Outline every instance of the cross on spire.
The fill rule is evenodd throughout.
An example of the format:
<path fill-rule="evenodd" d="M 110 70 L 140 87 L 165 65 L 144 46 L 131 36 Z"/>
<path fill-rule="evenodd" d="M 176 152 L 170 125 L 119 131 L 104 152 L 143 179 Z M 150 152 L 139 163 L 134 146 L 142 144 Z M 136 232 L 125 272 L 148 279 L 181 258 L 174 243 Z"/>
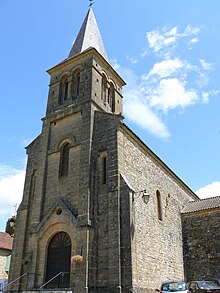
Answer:
<path fill-rule="evenodd" d="M 93 0 L 89 0 L 90 2 L 89 6 L 92 7 L 93 3 L 94 3 Z"/>

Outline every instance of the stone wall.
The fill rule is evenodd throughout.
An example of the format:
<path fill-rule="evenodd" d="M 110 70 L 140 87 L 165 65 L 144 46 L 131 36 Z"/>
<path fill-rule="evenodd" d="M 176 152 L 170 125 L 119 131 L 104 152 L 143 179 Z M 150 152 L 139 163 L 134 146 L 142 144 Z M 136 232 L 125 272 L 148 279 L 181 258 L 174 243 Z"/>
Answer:
<path fill-rule="evenodd" d="M 220 209 L 211 209 L 208 210 L 184 214 L 182 219 L 183 223 L 184 247 L 184 251 L 185 269 L 187 281 L 210 278 L 219 278 L 220 266 Z"/>
<path fill-rule="evenodd" d="M 92 160 L 91 169 L 93 173 L 92 183 L 93 189 L 93 195 L 91 205 L 91 209 L 93 212 L 92 222 L 94 225 L 95 235 L 93 243 L 90 244 L 91 249 L 90 253 L 93 260 L 89 263 L 90 275 L 90 280 L 91 292 L 98 292 L 102 293 L 119 292 L 121 284 L 120 261 L 120 204 L 119 200 L 120 196 L 119 186 L 118 163 L 117 134 L 117 130 L 122 116 L 113 115 L 96 111 L 95 113 L 92 150 Z M 102 165 L 106 163 L 106 168 Z M 95 291 L 91 291 L 93 287 Z"/>
<path fill-rule="evenodd" d="M 155 290 L 164 280 L 184 279 L 182 237 L 181 214 L 180 212 L 186 202 L 195 199 L 195 195 L 167 166 L 140 141 L 127 127 L 123 125 L 119 134 L 119 148 L 120 170 L 130 188 L 134 191 L 140 191 L 146 189 L 150 194 L 150 199 L 148 204 L 144 204 L 141 198 L 141 193 L 137 193 L 133 198 L 131 210 L 131 228 L 132 274 L 132 283 L 135 292 L 146 292 Z M 158 203 L 156 194 L 158 190 L 161 198 L 161 217 L 158 216 Z M 129 196 L 128 192 L 124 196 Z"/>

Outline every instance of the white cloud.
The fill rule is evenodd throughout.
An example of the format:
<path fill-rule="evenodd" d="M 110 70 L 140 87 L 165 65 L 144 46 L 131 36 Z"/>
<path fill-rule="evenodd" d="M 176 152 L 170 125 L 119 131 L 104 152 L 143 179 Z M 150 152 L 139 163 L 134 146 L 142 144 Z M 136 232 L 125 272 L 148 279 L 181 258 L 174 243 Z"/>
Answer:
<path fill-rule="evenodd" d="M 213 197 L 218 196 L 220 196 L 220 183 L 219 181 L 215 181 L 217 182 L 214 182 L 203 187 L 202 187 L 195 192 L 201 199 Z"/>
<path fill-rule="evenodd" d="M 13 215 L 15 212 L 15 207 L 14 209 L 15 204 L 19 204 L 21 202 L 23 191 L 25 172 L 24 170 L 18 170 L 12 167 L 5 165 L 0 165 L 0 217 L 10 214 Z"/>
<path fill-rule="evenodd" d="M 208 103 L 209 102 L 209 98 L 210 94 L 207 92 L 202 92 L 201 97 L 202 95 L 202 99 L 204 103 Z"/>
<path fill-rule="evenodd" d="M 145 129 L 149 132 L 156 136 L 164 139 L 168 139 L 170 137 L 170 133 L 165 125 L 158 116 L 158 115 L 151 110 L 147 105 L 141 97 L 141 93 L 135 90 L 130 90 L 125 94 L 126 100 L 124 106 L 124 111 L 126 118 L 138 125 L 143 129 Z"/>
<path fill-rule="evenodd" d="M 146 49 L 142 51 L 140 55 L 142 59 L 143 58 L 147 55 L 148 55 L 149 53 L 148 49 Z"/>
<path fill-rule="evenodd" d="M 188 106 L 201 102 L 208 102 L 210 96 L 214 94 L 214 90 L 210 92 L 206 91 L 200 91 L 197 87 L 198 83 L 201 89 L 207 84 L 208 78 L 201 68 L 188 62 L 187 60 L 182 60 L 179 58 L 175 58 L 171 59 L 166 59 L 154 64 L 151 70 L 147 73 L 142 75 L 142 82 L 141 86 L 145 94 L 145 98 L 153 110 L 157 111 L 161 111 L 167 114 L 168 111 L 176 109 L 184 110 Z"/>
<path fill-rule="evenodd" d="M 163 139 L 168 139 L 171 135 L 166 125 L 163 115 L 167 116 L 169 111 L 174 110 L 178 110 L 178 113 L 182 113 L 188 107 L 198 103 L 208 103 L 211 96 L 217 95 L 218 91 L 212 90 L 204 91 L 203 86 L 207 85 L 208 79 L 200 67 L 193 65 L 187 61 L 179 58 L 175 58 L 171 59 L 166 59 L 159 62 L 155 63 L 151 69 L 140 77 L 136 76 L 132 70 L 123 68 L 119 66 L 119 71 L 128 83 L 128 85 L 124 91 L 124 107 L 125 117 L 145 129 L 154 135 Z M 193 78 L 189 76 L 193 74 Z"/>
<path fill-rule="evenodd" d="M 199 60 L 203 69 L 207 71 L 210 71 L 214 69 L 214 64 L 213 63 L 209 63 L 204 60 L 205 59 L 201 59 Z"/>
<path fill-rule="evenodd" d="M 189 43 L 190 44 L 194 44 L 199 42 L 199 38 L 194 38 L 190 40 Z"/>
<path fill-rule="evenodd" d="M 191 25 L 187 25 L 187 26 L 184 31 L 182 35 L 180 34 L 181 36 L 185 36 L 196 35 L 200 32 L 200 28 L 198 27 L 192 27 Z"/>
<path fill-rule="evenodd" d="M 163 78 L 170 76 L 175 73 L 179 70 L 183 68 L 186 64 L 178 58 L 174 58 L 176 59 L 170 59 L 155 63 L 149 73 L 145 77 L 143 74 L 143 79 L 150 80 L 148 79 L 152 77 L 152 75 L 158 75 L 158 77 Z"/>
<path fill-rule="evenodd" d="M 118 70 L 120 68 L 120 64 L 119 66 L 117 59 L 111 59 L 111 63 L 113 68 L 116 70 Z"/>
<path fill-rule="evenodd" d="M 118 71 L 121 76 L 126 80 L 127 84 L 123 91 L 124 101 L 124 107 L 123 111 L 126 118 L 134 123 L 138 125 L 143 129 L 145 129 L 150 133 L 157 137 L 164 139 L 167 139 L 171 136 L 165 124 L 154 110 L 150 108 L 144 96 L 143 88 L 141 86 L 140 78 L 135 74 L 133 70 L 126 68 L 120 66 Z"/>
<path fill-rule="evenodd" d="M 155 30 L 153 31 L 147 32 L 147 37 L 149 45 L 149 46 L 153 51 L 153 52 L 157 53 L 158 52 L 165 47 L 171 44 L 171 39 L 174 43 L 175 39 L 175 38 L 170 39 L 170 41 L 166 40 L 170 38 L 168 38 L 164 37 L 159 31 Z"/>
<path fill-rule="evenodd" d="M 176 78 L 171 78 L 173 79 L 163 79 L 161 80 L 159 85 L 156 89 L 153 94 L 150 98 L 150 102 L 151 106 L 163 111 L 164 112 L 180 107 L 182 109 L 197 102 L 198 98 L 196 91 L 192 89 L 190 90 L 186 90 L 185 85 L 181 81 Z"/>
<path fill-rule="evenodd" d="M 127 59 L 133 64 L 137 64 L 138 60 L 137 57 L 133 57 L 127 56 Z"/>
<path fill-rule="evenodd" d="M 174 27 L 168 31 L 167 32 L 167 27 L 164 26 L 162 30 L 164 31 L 164 35 L 169 37 L 172 36 L 176 36 L 178 34 L 178 30 L 177 26 Z"/>
<path fill-rule="evenodd" d="M 188 25 L 181 32 L 177 26 L 170 28 L 165 26 L 148 32 L 146 34 L 148 46 L 140 56 L 143 57 L 147 54 L 152 54 L 153 58 L 156 62 L 149 68 L 139 76 L 135 75 L 134 71 L 126 68 L 122 68 L 116 61 L 118 71 L 128 84 L 124 90 L 124 107 L 125 117 L 154 135 L 163 139 L 168 139 L 171 135 L 167 127 L 166 122 L 168 118 L 169 111 L 178 111 L 177 114 L 183 114 L 185 109 L 190 106 L 200 103 L 208 103 L 211 97 L 217 94 L 218 91 L 208 88 L 210 71 L 214 69 L 214 64 L 210 63 L 203 59 L 190 60 L 190 55 L 185 53 L 190 50 L 189 44 L 197 43 L 199 40 L 198 35 L 201 28 Z M 134 64 L 137 62 L 137 58 L 126 57 Z M 182 53 L 189 59 L 182 58 Z"/>
<path fill-rule="evenodd" d="M 182 33 L 178 31 L 178 27 L 176 26 L 172 28 L 169 28 L 165 26 L 160 29 L 158 28 L 149 32 L 146 33 L 146 35 L 149 47 L 151 48 L 154 53 L 164 57 L 164 58 L 169 57 L 173 49 L 177 47 L 178 46 L 180 41 L 185 38 L 196 35 L 200 32 L 200 28 L 198 27 L 192 27 L 191 25 L 187 25 L 187 26 Z M 199 39 L 198 38 L 194 38 L 189 41 L 189 43 L 195 43 L 199 41 Z"/>
<path fill-rule="evenodd" d="M 201 94 L 202 102 L 204 103 L 208 103 L 210 99 L 210 97 L 215 96 L 220 92 L 217 90 L 212 90 L 207 92 L 202 92 Z"/>
<path fill-rule="evenodd" d="M 135 73 L 134 71 L 128 68 L 124 68 L 120 66 L 118 70 L 119 73 L 123 78 L 126 82 L 127 84 L 125 88 L 124 87 L 124 92 L 127 92 L 137 88 L 139 84 L 139 78 Z"/>

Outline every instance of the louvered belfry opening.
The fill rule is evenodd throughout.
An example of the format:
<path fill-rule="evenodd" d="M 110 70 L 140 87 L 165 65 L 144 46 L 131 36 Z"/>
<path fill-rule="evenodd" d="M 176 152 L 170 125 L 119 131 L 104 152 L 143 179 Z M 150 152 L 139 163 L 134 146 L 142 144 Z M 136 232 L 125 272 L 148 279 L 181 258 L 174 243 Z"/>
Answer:
<path fill-rule="evenodd" d="M 52 238 L 49 244 L 48 251 L 47 259 L 46 282 L 50 280 L 55 276 L 61 272 L 63 272 L 63 274 L 61 274 L 57 277 L 55 278 L 46 285 L 46 288 L 51 288 L 49 289 L 56 288 L 69 288 L 70 278 L 70 269 L 71 247 L 71 240 L 68 234 L 64 232 L 59 232 Z"/>

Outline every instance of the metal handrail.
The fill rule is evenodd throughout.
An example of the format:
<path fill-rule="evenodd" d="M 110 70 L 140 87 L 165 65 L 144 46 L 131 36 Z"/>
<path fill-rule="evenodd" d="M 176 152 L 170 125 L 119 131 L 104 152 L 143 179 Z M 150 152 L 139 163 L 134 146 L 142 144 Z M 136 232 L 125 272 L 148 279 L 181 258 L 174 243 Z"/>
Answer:
<path fill-rule="evenodd" d="M 60 272 L 52 278 L 41 286 L 39 289 L 40 290 L 46 285 L 49 283 L 61 274 L 65 274 L 70 272 Z"/>
<path fill-rule="evenodd" d="M 7 287 L 11 285 L 12 284 L 26 275 L 28 274 L 26 273 L 22 275 L 12 281 L 5 286 L 3 292 L 6 291 Z"/>

